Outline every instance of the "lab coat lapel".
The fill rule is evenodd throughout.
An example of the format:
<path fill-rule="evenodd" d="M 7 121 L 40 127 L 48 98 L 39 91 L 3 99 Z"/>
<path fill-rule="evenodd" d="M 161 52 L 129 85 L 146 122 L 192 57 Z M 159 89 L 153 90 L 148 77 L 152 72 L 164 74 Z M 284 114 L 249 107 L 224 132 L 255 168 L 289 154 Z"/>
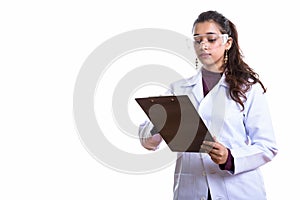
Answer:
<path fill-rule="evenodd" d="M 210 131 L 212 135 L 218 137 L 222 129 L 225 117 L 226 109 L 225 103 L 226 101 L 226 89 L 227 85 L 225 82 L 225 76 L 224 73 L 220 80 L 212 90 L 199 102 L 199 107 L 198 111 L 200 115 Z M 202 97 L 203 95 L 203 89 L 202 91 Z M 202 86 L 202 81 L 201 83 L 201 88 Z"/>
<path fill-rule="evenodd" d="M 187 95 L 188 95 L 191 101 L 195 107 L 195 108 L 199 108 L 198 107 L 203 98 L 202 75 L 200 70 L 199 73 L 196 75 L 187 80 L 181 87 L 182 87 L 182 92 Z"/>
<path fill-rule="evenodd" d="M 202 79 L 202 74 L 200 69 L 199 73 L 190 80 L 189 79 L 188 84 L 185 85 L 192 86 L 192 90 L 191 92 L 196 101 L 197 101 L 198 105 L 201 103 L 204 98 L 203 88 Z M 218 90 L 220 86 L 228 87 L 225 81 L 225 75 L 223 74 L 220 80 L 214 88 L 206 95 L 205 99 L 210 99 Z"/>
<path fill-rule="evenodd" d="M 200 116 L 212 134 L 218 137 L 222 129 L 225 117 L 226 109 L 225 103 L 227 98 L 226 92 L 228 87 L 225 81 L 225 75 L 223 74 L 220 80 L 214 88 L 204 97 L 202 79 L 201 69 L 198 74 L 190 79 L 183 85 L 185 92 L 190 98 L 196 109 L 197 109 Z"/>
<path fill-rule="evenodd" d="M 202 76 L 201 69 L 198 74 L 195 78 L 193 83 L 192 94 L 194 98 L 197 102 L 197 109 L 199 105 L 200 104 L 204 97 L 203 90 L 202 80 Z"/>
<path fill-rule="evenodd" d="M 193 90 L 192 88 L 192 93 L 194 97 L 197 102 L 197 107 L 199 106 L 204 97 L 203 90 L 202 81 L 198 81 L 198 83 L 194 85 Z"/>

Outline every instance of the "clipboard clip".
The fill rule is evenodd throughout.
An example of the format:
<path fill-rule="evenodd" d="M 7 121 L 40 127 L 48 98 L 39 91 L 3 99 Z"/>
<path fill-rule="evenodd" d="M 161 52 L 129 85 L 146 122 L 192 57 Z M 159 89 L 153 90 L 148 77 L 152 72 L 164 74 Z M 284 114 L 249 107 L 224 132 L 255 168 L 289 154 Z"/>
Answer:
<path fill-rule="evenodd" d="M 150 99 L 148 100 L 152 103 L 155 103 L 155 99 Z M 175 99 L 171 97 L 170 100 L 172 102 L 176 101 L 175 100 Z M 151 97 L 150 96 L 150 98 L 151 98 Z"/>

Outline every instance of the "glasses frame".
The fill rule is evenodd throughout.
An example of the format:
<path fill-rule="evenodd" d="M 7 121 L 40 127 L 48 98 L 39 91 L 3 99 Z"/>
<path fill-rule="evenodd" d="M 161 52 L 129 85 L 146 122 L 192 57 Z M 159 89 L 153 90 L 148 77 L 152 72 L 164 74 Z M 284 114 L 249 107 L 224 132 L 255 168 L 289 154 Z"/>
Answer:
<path fill-rule="evenodd" d="M 196 45 L 200 45 L 204 42 L 202 41 L 200 42 L 195 40 L 196 39 L 194 38 L 202 37 L 206 37 L 210 35 L 215 35 L 222 39 L 222 45 L 226 44 L 227 40 L 228 42 L 229 36 L 228 34 L 221 34 L 213 33 L 209 33 L 207 34 L 198 34 L 193 36 L 193 40 Z M 208 44 L 211 44 L 209 41 Z"/>

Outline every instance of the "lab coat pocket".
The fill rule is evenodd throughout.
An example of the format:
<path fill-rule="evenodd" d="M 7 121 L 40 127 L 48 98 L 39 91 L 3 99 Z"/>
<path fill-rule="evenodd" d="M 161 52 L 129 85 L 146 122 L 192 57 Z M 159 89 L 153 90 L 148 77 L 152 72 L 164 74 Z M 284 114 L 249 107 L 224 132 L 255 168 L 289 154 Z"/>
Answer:
<path fill-rule="evenodd" d="M 228 191 L 229 199 L 255 199 L 264 200 L 266 195 L 264 188 L 264 184 L 259 169 L 255 170 L 254 170 L 235 175 L 236 176 L 227 176 L 225 179 L 225 183 Z"/>

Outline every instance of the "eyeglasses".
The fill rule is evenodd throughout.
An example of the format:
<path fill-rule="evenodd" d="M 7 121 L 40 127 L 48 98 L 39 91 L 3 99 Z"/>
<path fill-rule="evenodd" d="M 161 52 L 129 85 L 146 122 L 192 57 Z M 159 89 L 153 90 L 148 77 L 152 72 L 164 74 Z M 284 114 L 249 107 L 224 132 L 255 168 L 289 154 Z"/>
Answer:
<path fill-rule="evenodd" d="M 211 46 L 217 43 L 217 40 L 221 38 L 222 40 L 222 45 L 224 45 L 227 41 L 229 36 L 227 35 L 229 34 L 221 34 L 209 33 L 207 34 L 201 34 L 195 35 L 193 36 L 194 40 L 194 43 L 196 46 L 200 46 L 205 43 L 204 42 L 209 44 L 209 46 Z M 204 40 L 205 38 L 206 40 L 206 41 Z"/>

